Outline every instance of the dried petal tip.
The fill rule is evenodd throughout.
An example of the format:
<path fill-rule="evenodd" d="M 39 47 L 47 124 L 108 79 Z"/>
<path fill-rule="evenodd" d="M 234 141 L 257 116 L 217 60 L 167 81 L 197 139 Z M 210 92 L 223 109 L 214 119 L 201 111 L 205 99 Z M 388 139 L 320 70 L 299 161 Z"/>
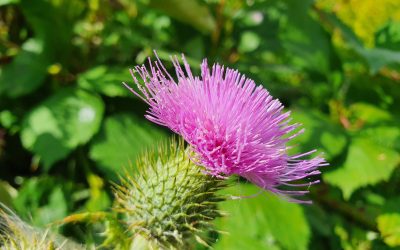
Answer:
<path fill-rule="evenodd" d="M 217 209 L 217 203 L 224 199 L 215 193 L 226 185 L 224 181 L 202 173 L 201 168 L 194 165 L 190 159 L 189 152 L 184 149 L 184 144 L 182 140 L 178 143 L 173 141 L 170 146 L 161 146 L 156 153 L 147 153 L 138 161 L 136 174 L 126 173 L 122 180 L 122 184 L 115 187 L 116 205 L 116 210 L 123 213 L 128 226 L 134 236 L 133 244 L 145 241 L 162 249 L 187 249 L 189 244 L 194 239 L 201 243 L 206 242 L 199 237 L 204 232 L 212 230 L 211 221 L 223 214 Z"/>
<path fill-rule="evenodd" d="M 198 77 L 193 75 L 187 62 L 182 55 L 183 69 L 175 56 L 172 60 L 176 73 L 176 80 L 169 74 L 159 59 L 153 63 L 149 60 L 149 71 L 144 65 L 135 67 L 132 73 L 135 82 L 139 89 L 139 93 L 127 86 L 130 90 L 143 99 L 150 107 L 146 116 L 150 121 L 167 127 L 183 137 L 191 146 L 196 153 L 199 160 L 198 165 L 204 166 L 210 175 L 221 177 L 229 176 L 234 174 L 244 177 L 262 188 L 278 194 L 286 194 L 292 196 L 302 195 L 308 191 L 285 191 L 278 188 L 282 185 L 291 186 L 308 186 L 319 181 L 310 181 L 299 184 L 298 181 L 320 173 L 318 167 L 328 165 L 323 158 L 303 159 L 315 151 L 297 155 L 288 155 L 288 142 L 303 131 L 295 132 L 300 124 L 290 124 L 290 113 L 283 111 L 283 106 L 278 99 L 274 99 L 265 88 L 256 85 L 253 80 L 247 78 L 236 70 L 215 64 L 210 69 L 205 59 L 201 66 L 201 73 Z M 137 76 L 144 81 L 144 85 L 140 84 Z"/>

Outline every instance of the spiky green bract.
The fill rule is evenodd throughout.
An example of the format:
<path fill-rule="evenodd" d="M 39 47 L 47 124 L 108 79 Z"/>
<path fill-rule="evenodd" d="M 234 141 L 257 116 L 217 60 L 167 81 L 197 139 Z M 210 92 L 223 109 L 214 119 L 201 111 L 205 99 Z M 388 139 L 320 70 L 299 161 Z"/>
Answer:
<path fill-rule="evenodd" d="M 137 171 L 127 171 L 122 180 L 121 185 L 117 185 L 115 190 L 117 209 L 126 215 L 126 221 L 134 236 L 143 237 L 158 248 L 163 249 L 187 249 L 190 243 L 194 239 L 203 244 L 207 243 L 201 237 L 204 233 L 213 229 L 211 221 L 223 215 L 217 208 L 217 203 L 225 199 L 216 193 L 226 185 L 224 180 L 212 177 L 203 173 L 201 168 L 192 163 L 189 150 L 185 150 L 183 140 L 178 141 L 172 140 L 169 145 L 159 146 L 158 151 L 144 154 L 137 163 Z"/>
<path fill-rule="evenodd" d="M 0 250 L 68 250 L 72 249 L 76 250 L 85 249 L 82 246 L 63 237 L 50 232 L 49 229 L 40 229 L 30 226 L 7 208 L 0 204 Z"/>

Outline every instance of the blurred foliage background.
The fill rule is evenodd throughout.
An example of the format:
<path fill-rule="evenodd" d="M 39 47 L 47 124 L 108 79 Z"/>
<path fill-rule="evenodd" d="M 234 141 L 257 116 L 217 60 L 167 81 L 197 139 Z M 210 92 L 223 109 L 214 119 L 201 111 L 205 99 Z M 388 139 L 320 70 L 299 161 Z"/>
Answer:
<path fill-rule="evenodd" d="M 109 210 L 113 199 L 110 189 L 110 181 L 118 181 L 117 176 L 145 148 L 170 135 L 168 131 L 144 120 L 145 104 L 121 86 L 121 81 L 132 82 L 128 69 L 145 62 L 155 48 L 162 59 L 168 60 L 169 55 L 184 53 L 195 71 L 203 58 L 235 68 L 265 87 L 292 111 L 295 122 L 302 122 L 308 130 L 293 143 L 302 151 L 320 148 L 331 165 L 323 169 L 322 183 L 311 188 L 310 198 L 315 202 L 310 206 L 288 203 L 270 195 L 236 201 L 225 202 L 221 207 L 231 215 L 216 222 L 217 228 L 230 234 L 212 235 L 214 249 L 400 249 L 400 44 L 400 1 L 396 0 L 263 0 L 87 0 L 0 0 L 0 201 L 11 207 L 23 218 L 37 226 L 58 222 L 71 213 Z M 83 222 L 61 227 L 60 232 L 88 245 L 98 244 L 107 225 L 96 223 L 89 225 Z M 249 184 L 238 184 L 229 191 L 238 194 L 252 194 L 258 191 Z"/>

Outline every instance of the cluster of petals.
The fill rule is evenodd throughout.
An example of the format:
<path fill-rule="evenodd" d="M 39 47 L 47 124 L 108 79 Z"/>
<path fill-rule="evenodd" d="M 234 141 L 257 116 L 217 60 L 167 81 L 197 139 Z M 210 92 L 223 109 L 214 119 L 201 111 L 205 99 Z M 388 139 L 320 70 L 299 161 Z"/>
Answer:
<path fill-rule="evenodd" d="M 308 186 L 319 181 L 308 177 L 320 174 L 319 167 L 327 165 L 324 159 L 319 156 L 309 159 L 314 150 L 305 153 L 294 155 L 288 155 L 288 142 L 304 130 L 299 130 L 299 124 L 290 124 L 290 112 L 285 112 L 281 103 L 278 99 L 274 99 L 263 86 L 257 86 L 254 81 L 241 74 L 236 70 L 215 64 L 210 68 L 206 60 L 201 63 L 201 72 L 199 76 L 193 75 L 190 67 L 182 54 L 183 66 L 179 63 L 178 57 L 171 58 L 175 71 L 173 78 L 159 59 L 153 62 L 149 59 L 149 65 L 136 66 L 131 72 L 138 89 L 134 89 L 125 84 L 131 91 L 145 101 L 150 106 L 145 117 L 155 123 L 167 127 L 184 138 L 196 154 L 197 164 L 204 166 L 208 174 L 222 178 L 235 174 L 244 178 L 264 189 L 280 195 L 291 196 L 302 195 L 308 191 L 301 188 L 280 188 L 284 186 L 289 187 Z"/>

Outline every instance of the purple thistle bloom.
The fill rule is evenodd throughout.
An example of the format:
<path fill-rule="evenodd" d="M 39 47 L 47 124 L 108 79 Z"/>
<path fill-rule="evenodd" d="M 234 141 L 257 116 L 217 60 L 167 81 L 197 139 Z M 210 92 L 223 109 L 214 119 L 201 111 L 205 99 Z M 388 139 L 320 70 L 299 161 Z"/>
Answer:
<path fill-rule="evenodd" d="M 225 67 L 215 63 L 210 69 L 205 59 L 201 66 L 201 76 L 193 76 L 189 65 L 182 54 L 185 70 L 181 67 L 177 57 L 171 59 L 176 70 L 177 81 L 168 73 L 159 59 L 153 63 L 149 59 L 150 67 L 149 72 L 144 65 L 135 67 L 131 73 L 141 95 L 125 84 L 131 91 L 145 101 L 151 107 L 147 112 L 146 118 L 155 123 L 169 128 L 184 138 L 196 153 L 197 164 L 204 166 L 208 174 L 221 178 L 235 174 L 243 177 L 262 188 L 277 194 L 296 195 L 301 195 L 309 192 L 302 190 L 281 190 L 277 187 L 283 185 L 292 187 L 303 186 L 309 186 L 320 181 L 291 183 L 320 173 L 318 167 L 328 165 L 323 158 L 317 157 L 308 160 L 302 158 L 315 152 L 315 150 L 301 154 L 289 156 L 287 142 L 304 131 L 293 132 L 300 124 L 289 124 L 290 112 L 283 112 L 283 106 L 278 99 L 274 99 L 265 88 L 256 85 L 253 80 L 247 78 L 236 70 Z M 144 82 L 144 86 L 136 79 L 135 72 Z M 300 203 L 305 201 L 295 200 Z"/>

